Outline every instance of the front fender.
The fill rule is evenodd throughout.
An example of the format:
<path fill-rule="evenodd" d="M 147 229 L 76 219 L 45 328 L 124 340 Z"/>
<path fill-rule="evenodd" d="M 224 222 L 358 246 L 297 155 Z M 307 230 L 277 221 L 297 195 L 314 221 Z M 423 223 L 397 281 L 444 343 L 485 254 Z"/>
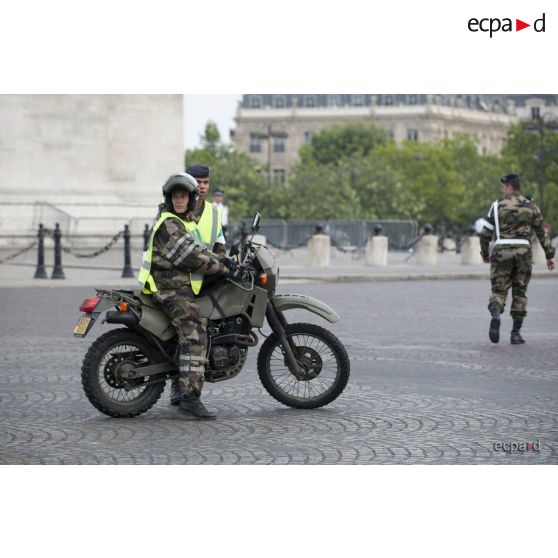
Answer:
<path fill-rule="evenodd" d="M 330 307 L 326 304 L 314 298 L 305 295 L 293 294 L 279 294 L 274 296 L 273 301 L 275 308 L 280 311 L 284 311 L 297 308 L 307 310 L 320 316 L 332 323 L 336 323 L 339 319 L 339 315 Z"/>

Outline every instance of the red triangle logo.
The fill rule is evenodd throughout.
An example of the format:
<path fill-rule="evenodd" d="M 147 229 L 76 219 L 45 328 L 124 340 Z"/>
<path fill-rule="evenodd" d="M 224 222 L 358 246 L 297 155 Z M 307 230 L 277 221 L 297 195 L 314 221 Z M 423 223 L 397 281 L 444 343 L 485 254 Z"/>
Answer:
<path fill-rule="evenodd" d="M 516 19 L 516 31 L 519 31 L 526 28 L 530 26 L 531 25 L 522 21 L 523 20 Z"/>

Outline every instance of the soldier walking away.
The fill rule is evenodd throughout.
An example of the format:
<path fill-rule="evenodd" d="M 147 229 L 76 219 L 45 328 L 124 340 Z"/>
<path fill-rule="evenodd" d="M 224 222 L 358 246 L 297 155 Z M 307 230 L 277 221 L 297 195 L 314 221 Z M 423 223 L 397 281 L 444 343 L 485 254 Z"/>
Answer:
<path fill-rule="evenodd" d="M 501 178 L 503 197 L 492 204 L 480 235 L 481 255 L 485 263 L 491 263 L 491 280 L 492 292 L 488 306 L 491 316 L 489 331 L 489 339 L 494 343 L 499 342 L 500 317 L 504 310 L 508 291 L 512 288 L 512 300 L 510 313 L 514 322 L 510 339 L 512 344 L 521 344 L 525 342 L 520 332 L 526 314 L 527 298 L 526 293 L 532 271 L 532 252 L 530 242 L 534 231 L 541 244 L 546 256 L 548 269 L 553 270 L 555 266 L 554 258 L 555 252 L 543 226 L 543 216 L 537 205 L 521 193 L 520 180 L 518 174 L 508 174 Z M 489 257 L 489 243 L 495 239 L 492 253 Z"/>
<path fill-rule="evenodd" d="M 200 292 L 204 275 L 227 275 L 234 278 L 237 273 L 234 262 L 226 258 L 219 259 L 213 252 L 207 250 L 193 215 L 198 198 L 198 186 L 195 178 L 185 173 L 180 173 L 169 178 L 163 186 L 164 203 L 160 209 L 160 216 L 154 226 L 138 279 L 145 293 L 152 295 L 154 300 L 169 317 L 177 332 L 179 345 L 179 376 L 177 386 L 180 395 L 179 410 L 195 418 L 211 419 L 217 416 L 206 409 L 200 399 L 207 360 L 208 337 L 194 296 Z"/>

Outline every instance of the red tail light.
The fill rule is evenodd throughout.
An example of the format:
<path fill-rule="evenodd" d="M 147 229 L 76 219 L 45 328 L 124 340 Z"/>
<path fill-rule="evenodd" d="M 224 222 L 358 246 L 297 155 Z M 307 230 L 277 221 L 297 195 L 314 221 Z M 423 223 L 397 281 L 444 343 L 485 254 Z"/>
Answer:
<path fill-rule="evenodd" d="M 96 297 L 91 297 L 87 298 L 81 303 L 80 308 L 79 306 L 80 311 L 87 313 L 91 313 L 97 305 L 99 302 L 101 298 L 100 296 L 94 296 Z"/>

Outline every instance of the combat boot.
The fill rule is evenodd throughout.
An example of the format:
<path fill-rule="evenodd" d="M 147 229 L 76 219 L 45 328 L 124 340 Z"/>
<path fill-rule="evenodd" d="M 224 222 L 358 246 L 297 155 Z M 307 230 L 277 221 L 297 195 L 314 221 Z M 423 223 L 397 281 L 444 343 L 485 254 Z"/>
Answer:
<path fill-rule="evenodd" d="M 191 395 L 186 397 L 182 398 L 179 404 L 179 410 L 197 419 L 215 419 L 217 414 L 209 411 L 203 404 L 198 396 L 194 395 Z"/>
<path fill-rule="evenodd" d="M 178 378 L 176 378 L 171 381 L 170 404 L 176 406 L 178 406 L 182 398 L 182 396 L 179 391 L 179 383 Z"/>
<path fill-rule="evenodd" d="M 522 321 L 515 319 L 513 321 L 513 327 L 511 332 L 511 336 L 510 340 L 511 344 L 521 344 L 525 343 L 525 341 L 522 337 L 520 331 L 520 330 L 522 326 Z"/>
<path fill-rule="evenodd" d="M 501 322 L 500 317 L 500 313 L 498 309 L 495 308 L 491 310 L 491 319 L 489 331 L 489 338 L 491 342 L 495 343 L 499 343 L 500 331 L 500 324 Z"/>

